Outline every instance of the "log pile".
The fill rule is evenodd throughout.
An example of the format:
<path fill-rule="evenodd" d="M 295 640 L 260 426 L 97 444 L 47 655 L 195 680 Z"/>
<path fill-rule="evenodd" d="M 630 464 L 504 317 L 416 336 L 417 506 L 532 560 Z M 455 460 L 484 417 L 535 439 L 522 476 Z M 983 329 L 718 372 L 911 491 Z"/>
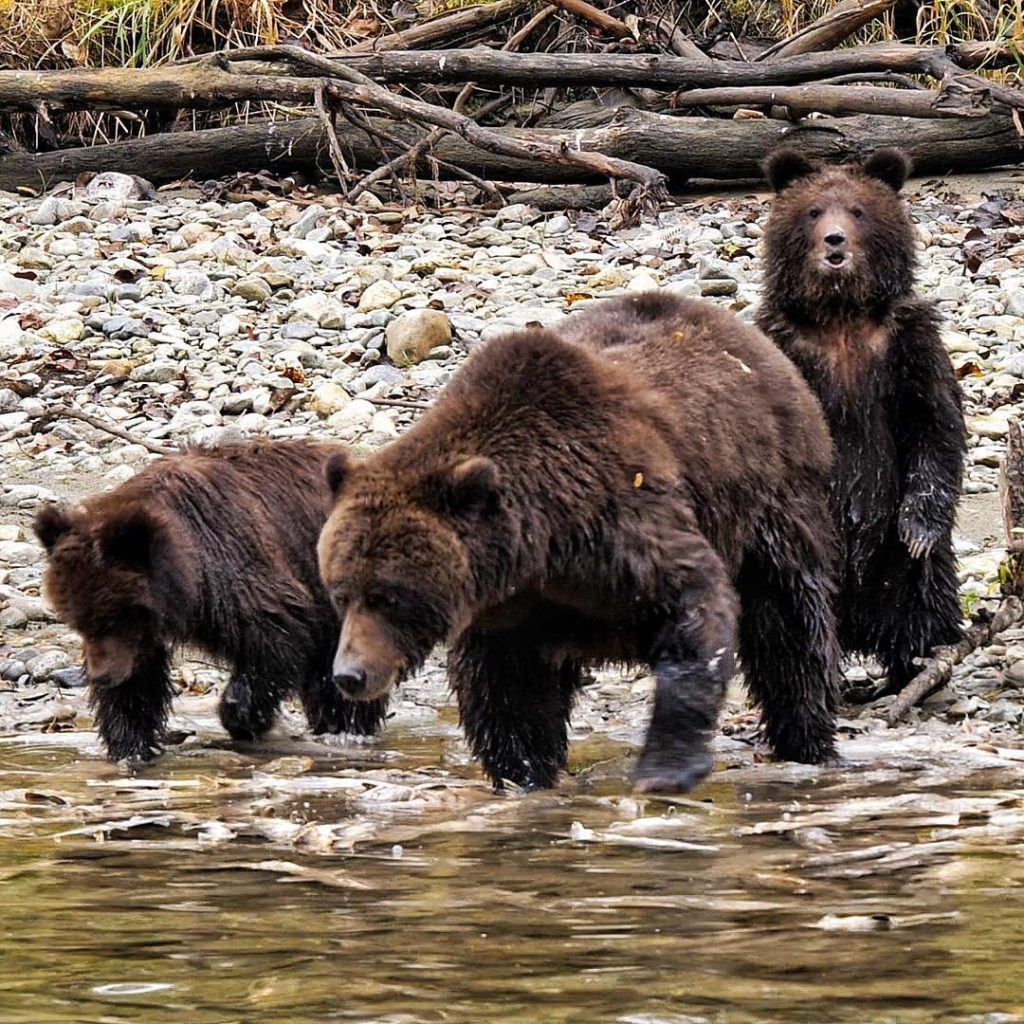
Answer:
<path fill-rule="evenodd" d="M 833 49 L 895 6 L 895 0 L 842 0 L 818 20 L 744 60 L 718 56 L 716 47 L 663 23 L 619 18 L 584 0 L 554 0 L 539 8 L 524 0 L 501 0 L 460 10 L 339 52 L 316 54 L 296 45 L 235 49 L 149 69 L 90 68 L 44 71 L 0 70 L 0 111 L 26 113 L 51 126 L 70 111 L 115 112 L 128 116 L 215 110 L 256 103 L 276 116 L 227 128 L 160 132 L 105 145 L 65 147 L 38 153 L 8 145 L 0 158 L 0 189 L 36 191 L 88 171 L 112 169 L 141 175 L 156 183 L 268 169 L 334 175 L 342 192 L 352 193 L 422 175 L 463 177 L 494 199 L 494 182 L 580 183 L 633 182 L 629 200 L 633 215 L 663 199 L 667 180 L 753 178 L 765 154 L 784 141 L 821 158 L 844 159 L 882 145 L 899 144 L 909 152 L 919 173 L 941 173 L 1018 162 L 1024 154 L 1024 90 L 979 74 L 980 68 L 1016 67 L 1017 49 L 1011 42 L 975 42 L 945 47 L 892 42 Z M 551 48 L 566 20 L 587 25 L 592 52 L 557 52 Z M 483 32 L 506 35 L 493 46 L 458 46 Z"/>

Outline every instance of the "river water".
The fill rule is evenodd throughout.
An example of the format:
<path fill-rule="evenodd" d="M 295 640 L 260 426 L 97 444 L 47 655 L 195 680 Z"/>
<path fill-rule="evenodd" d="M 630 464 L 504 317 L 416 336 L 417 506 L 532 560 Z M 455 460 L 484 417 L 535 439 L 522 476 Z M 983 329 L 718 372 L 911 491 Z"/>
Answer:
<path fill-rule="evenodd" d="M 950 730 L 866 731 L 843 742 L 844 765 L 825 771 L 759 763 L 725 739 L 716 775 L 690 798 L 635 800 L 626 785 L 632 744 L 593 732 L 573 749 L 574 778 L 556 793 L 494 797 L 466 755 L 448 708 L 438 717 L 393 726 L 375 746 L 338 747 L 288 740 L 251 750 L 233 749 L 214 729 L 134 773 L 102 762 L 88 732 L 12 736 L 0 742 L 0 872 L 4 893 L 0 1017 L 4 1024 L 303 1022 L 455 1022 L 675 1024 L 702 1022 L 1000 1022 L 1024 1020 L 1024 981 L 1018 959 L 1024 931 L 1024 810 L 1020 795 L 1024 752 L 959 740 Z"/>

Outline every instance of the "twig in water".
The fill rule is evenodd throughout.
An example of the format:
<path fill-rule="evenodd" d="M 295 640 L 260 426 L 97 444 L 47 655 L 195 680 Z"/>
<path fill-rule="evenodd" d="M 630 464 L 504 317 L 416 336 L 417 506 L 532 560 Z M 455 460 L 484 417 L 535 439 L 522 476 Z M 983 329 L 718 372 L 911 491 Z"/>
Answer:
<path fill-rule="evenodd" d="M 68 406 L 58 406 L 47 411 L 36 420 L 32 430 L 37 431 L 45 427 L 55 420 L 62 418 L 79 420 L 97 429 L 134 444 L 138 444 L 155 454 L 162 455 L 179 454 L 179 449 L 170 447 L 133 434 L 127 430 L 107 420 Z"/>

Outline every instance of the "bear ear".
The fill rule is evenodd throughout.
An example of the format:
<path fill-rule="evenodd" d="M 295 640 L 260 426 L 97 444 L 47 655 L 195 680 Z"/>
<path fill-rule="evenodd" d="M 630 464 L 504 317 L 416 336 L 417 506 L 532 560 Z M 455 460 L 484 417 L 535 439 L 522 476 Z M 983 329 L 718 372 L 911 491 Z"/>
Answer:
<path fill-rule="evenodd" d="M 151 569 L 154 559 L 155 547 L 161 536 L 161 525 L 157 517 L 150 511 L 142 507 L 127 509 L 114 515 L 100 526 L 97 539 L 101 556 L 106 563 L 142 570 Z"/>
<path fill-rule="evenodd" d="M 325 478 L 332 495 L 336 498 L 340 492 L 349 476 L 351 469 L 351 460 L 345 452 L 336 452 L 328 458 L 325 468 Z"/>
<path fill-rule="evenodd" d="M 894 148 L 884 148 L 877 150 L 868 157 L 863 164 L 864 173 L 883 182 L 896 192 L 900 190 L 911 172 L 912 167 L 910 159 L 901 150 Z"/>
<path fill-rule="evenodd" d="M 442 484 L 446 502 L 452 510 L 465 512 L 486 509 L 493 506 L 497 498 L 500 481 L 500 473 L 494 462 L 483 456 L 473 456 L 464 459 L 455 464 L 443 474 Z"/>
<path fill-rule="evenodd" d="M 771 153 L 763 165 L 765 175 L 774 192 L 780 192 L 795 181 L 813 174 L 816 169 L 816 165 L 799 152 L 790 148 L 780 148 Z"/>
<path fill-rule="evenodd" d="M 66 510 L 57 504 L 50 503 L 42 505 L 37 512 L 33 526 L 34 532 L 46 551 L 51 554 L 61 538 L 71 530 L 72 526 L 70 518 Z"/>

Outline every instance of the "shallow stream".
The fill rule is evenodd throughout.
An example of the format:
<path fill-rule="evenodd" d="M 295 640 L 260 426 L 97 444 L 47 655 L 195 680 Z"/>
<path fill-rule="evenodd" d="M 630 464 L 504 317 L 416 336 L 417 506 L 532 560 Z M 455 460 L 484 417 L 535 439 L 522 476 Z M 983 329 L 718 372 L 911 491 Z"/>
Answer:
<path fill-rule="evenodd" d="M 215 731 L 134 773 L 103 763 L 89 733 L 13 736 L 0 742 L 0 871 L 4 893 L 0 1015 L 5 1024 L 303 1022 L 620 1022 L 626 1024 L 721 1022 L 900 1022 L 1024 1020 L 1024 981 L 1018 955 L 1024 941 L 1024 751 L 959 743 L 938 732 L 864 733 L 843 743 L 844 767 L 823 771 L 756 763 L 740 742 L 724 740 L 718 772 L 690 799 L 636 801 L 627 790 L 630 745 L 596 733 L 574 749 L 574 776 L 558 793 L 497 798 L 484 785 L 445 709 L 439 718 L 392 727 L 374 747 L 333 747 L 286 739 L 263 749 L 233 750 Z"/>

